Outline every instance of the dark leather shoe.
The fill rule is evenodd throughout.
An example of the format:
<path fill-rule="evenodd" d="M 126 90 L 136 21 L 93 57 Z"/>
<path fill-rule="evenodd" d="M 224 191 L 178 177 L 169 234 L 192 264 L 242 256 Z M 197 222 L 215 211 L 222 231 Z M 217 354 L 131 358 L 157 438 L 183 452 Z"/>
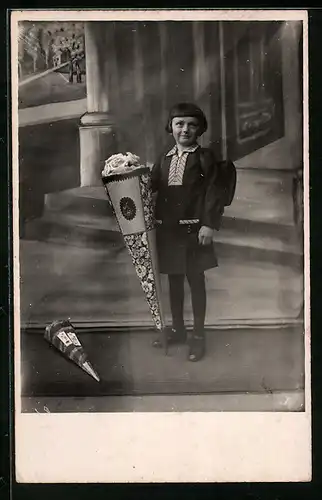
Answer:
<path fill-rule="evenodd" d="M 204 335 L 193 335 L 189 342 L 189 349 L 188 360 L 192 362 L 196 362 L 200 360 L 204 357 L 205 353 L 205 339 Z"/>
<path fill-rule="evenodd" d="M 185 344 L 187 340 L 187 333 L 185 329 L 186 328 L 180 329 L 176 329 L 168 327 L 167 326 L 166 330 L 168 342 L 168 346 L 174 345 Z M 163 347 L 163 343 L 162 339 L 159 337 L 152 342 L 152 346 L 156 348 L 161 348 Z"/>

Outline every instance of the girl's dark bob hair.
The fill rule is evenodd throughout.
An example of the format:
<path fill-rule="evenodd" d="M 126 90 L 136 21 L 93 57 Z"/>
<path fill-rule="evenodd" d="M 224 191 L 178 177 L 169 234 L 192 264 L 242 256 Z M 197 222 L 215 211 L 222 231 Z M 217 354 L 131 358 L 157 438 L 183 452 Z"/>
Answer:
<path fill-rule="evenodd" d="M 208 126 L 207 121 L 205 115 L 201 109 L 196 105 L 192 103 L 187 103 L 179 103 L 173 106 L 170 111 L 167 123 L 165 128 L 168 133 L 172 133 L 172 122 L 173 118 L 178 117 L 194 117 L 198 119 L 199 123 L 199 128 L 198 135 L 200 136 L 206 131 Z"/>

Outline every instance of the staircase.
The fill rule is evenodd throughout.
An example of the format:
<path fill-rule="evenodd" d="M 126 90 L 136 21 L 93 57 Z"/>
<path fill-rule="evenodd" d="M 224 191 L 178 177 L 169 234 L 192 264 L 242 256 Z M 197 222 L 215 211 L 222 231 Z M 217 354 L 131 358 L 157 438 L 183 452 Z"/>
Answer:
<path fill-rule="evenodd" d="M 235 198 L 231 206 L 226 208 L 221 231 L 215 233 L 215 245 L 219 256 L 258 261 L 265 261 L 302 267 L 302 238 L 295 226 L 293 218 L 292 174 L 287 172 L 276 172 L 260 170 L 238 170 L 238 181 Z M 63 245 L 84 246 L 92 248 L 104 248 L 107 244 L 124 247 L 123 241 L 106 198 L 104 187 L 80 187 L 45 195 L 45 210 L 42 217 L 26 223 L 23 238 L 29 240 L 45 241 Z"/>

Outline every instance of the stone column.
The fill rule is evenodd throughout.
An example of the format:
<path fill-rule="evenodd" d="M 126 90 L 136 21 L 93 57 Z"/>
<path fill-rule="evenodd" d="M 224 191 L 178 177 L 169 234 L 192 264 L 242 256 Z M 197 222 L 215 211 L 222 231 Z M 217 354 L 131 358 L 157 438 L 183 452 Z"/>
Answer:
<path fill-rule="evenodd" d="M 87 92 L 87 112 L 81 117 L 80 134 L 80 170 L 81 186 L 90 186 L 101 185 L 101 171 L 104 165 L 104 161 L 107 157 L 116 152 L 115 134 L 110 109 L 110 90 L 115 78 L 115 54 L 113 40 L 113 34 L 114 26 L 112 22 L 85 22 L 85 48 Z"/>

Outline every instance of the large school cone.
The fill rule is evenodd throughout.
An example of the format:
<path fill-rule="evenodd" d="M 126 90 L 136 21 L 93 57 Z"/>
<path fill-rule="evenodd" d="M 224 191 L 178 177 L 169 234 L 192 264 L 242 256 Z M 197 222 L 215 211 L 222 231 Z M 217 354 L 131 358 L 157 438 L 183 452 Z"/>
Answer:
<path fill-rule="evenodd" d="M 162 308 L 160 274 L 159 275 L 156 243 L 155 224 L 150 171 L 148 167 L 140 166 L 121 173 L 112 173 L 105 176 L 102 172 L 102 178 L 109 201 L 113 209 L 119 228 L 131 257 L 137 275 L 139 279 L 155 325 L 163 335 L 165 352 L 167 352 L 167 337 Z"/>
<path fill-rule="evenodd" d="M 68 358 L 74 362 L 87 373 L 99 382 L 100 378 L 88 360 L 87 356 L 75 332 L 75 330 L 68 320 L 61 321 L 56 321 L 46 327 L 44 336 L 47 341 L 54 346 Z"/>

